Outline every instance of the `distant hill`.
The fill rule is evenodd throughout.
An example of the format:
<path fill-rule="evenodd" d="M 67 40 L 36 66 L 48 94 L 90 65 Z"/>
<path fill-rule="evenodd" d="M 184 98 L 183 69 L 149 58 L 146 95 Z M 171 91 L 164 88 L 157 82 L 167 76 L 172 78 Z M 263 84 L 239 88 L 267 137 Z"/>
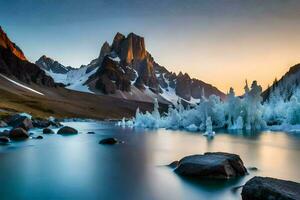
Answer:
<path fill-rule="evenodd" d="M 296 89 L 299 88 L 300 78 L 300 64 L 295 64 L 297 65 L 292 66 L 286 74 L 279 80 L 275 79 L 275 80 L 272 85 L 265 90 L 262 95 L 264 100 L 268 100 L 272 95 L 279 95 L 285 100 L 289 100 L 289 99 L 293 94 Z"/>

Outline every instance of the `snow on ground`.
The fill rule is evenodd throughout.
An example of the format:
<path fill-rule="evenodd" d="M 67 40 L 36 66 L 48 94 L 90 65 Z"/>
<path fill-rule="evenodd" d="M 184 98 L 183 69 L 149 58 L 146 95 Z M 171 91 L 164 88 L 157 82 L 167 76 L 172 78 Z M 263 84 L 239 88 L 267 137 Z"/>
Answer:
<path fill-rule="evenodd" d="M 196 105 L 198 102 L 199 104 L 200 99 L 196 99 L 192 97 L 191 97 L 190 101 L 188 101 L 184 99 L 183 99 L 177 95 L 176 94 L 175 89 L 174 89 L 170 87 L 166 88 L 168 89 L 161 88 L 163 92 L 160 95 L 168 101 L 174 104 L 176 104 L 178 100 L 182 100 L 191 104 Z"/>
<path fill-rule="evenodd" d="M 87 85 L 84 85 L 86 81 L 87 81 L 90 76 L 96 72 L 98 68 L 95 69 L 88 73 L 86 73 L 87 67 L 84 67 L 77 70 L 73 70 L 68 73 L 67 80 L 68 84 L 70 84 L 67 88 L 73 90 L 89 93 L 94 93 L 90 90 L 89 89 Z"/>
<path fill-rule="evenodd" d="M 95 69 L 88 73 L 86 73 L 88 66 L 87 66 L 80 68 L 71 70 L 65 74 L 54 73 L 50 70 L 51 71 L 45 71 L 47 74 L 53 78 L 55 82 L 60 83 L 64 83 L 62 84 L 68 85 L 66 88 L 77 91 L 89 93 L 94 93 L 90 90 L 89 90 L 88 86 L 83 84 L 88 80 L 88 79 L 90 76 L 96 72 L 98 68 Z"/>
<path fill-rule="evenodd" d="M 33 89 L 29 87 L 15 81 L 11 79 L 10 79 L 7 77 L 1 74 L 0 75 L 0 76 L 14 84 L 27 90 L 33 92 L 37 94 L 45 96 L 44 95 L 44 94 Z"/>

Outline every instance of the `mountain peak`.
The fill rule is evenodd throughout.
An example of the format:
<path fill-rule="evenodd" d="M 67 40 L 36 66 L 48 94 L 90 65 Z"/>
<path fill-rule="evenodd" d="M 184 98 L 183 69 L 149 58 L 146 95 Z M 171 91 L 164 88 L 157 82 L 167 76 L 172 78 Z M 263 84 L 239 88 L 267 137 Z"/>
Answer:
<path fill-rule="evenodd" d="M 2 46 L 4 48 L 9 50 L 16 56 L 20 59 L 23 60 L 27 60 L 21 49 L 14 43 L 9 39 L 7 35 L 4 31 L 0 25 L 0 46 Z"/>
<path fill-rule="evenodd" d="M 51 58 L 46 56 L 47 55 L 44 55 L 40 57 L 35 63 L 37 65 L 42 69 L 48 71 L 49 71 L 60 74 L 65 74 L 72 69 L 71 67 L 67 67 L 58 62 Z"/>

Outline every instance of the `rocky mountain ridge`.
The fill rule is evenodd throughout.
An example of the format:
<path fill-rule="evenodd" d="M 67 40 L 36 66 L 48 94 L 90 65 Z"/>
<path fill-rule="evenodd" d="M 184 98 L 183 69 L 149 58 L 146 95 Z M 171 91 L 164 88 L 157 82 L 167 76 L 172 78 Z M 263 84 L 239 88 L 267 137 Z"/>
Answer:
<path fill-rule="evenodd" d="M 93 92 L 99 92 L 103 94 L 113 95 L 117 93 L 121 97 L 133 95 L 131 93 L 137 89 L 153 97 L 160 96 L 170 102 L 176 101 L 180 98 L 186 101 L 190 102 L 199 100 L 203 95 L 207 97 L 213 94 L 225 99 L 225 94 L 220 91 L 215 87 L 200 80 L 191 78 L 188 74 L 179 73 L 178 75 L 169 71 L 164 67 L 155 62 L 150 53 L 146 50 L 144 37 L 131 33 L 126 36 L 118 32 L 115 36 L 111 45 L 106 41 L 102 46 L 98 58 L 94 59 L 90 64 L 80 67 L 86 69 L 86 74 L 93 72 L 83 84 L 88 89 Z M 35 63 L 47 72 L 49 68 L 53 69 L 57 65 L 65 67 L 60 64 L 47 64 L 47 66 L 43 66 L 41 60 L 45 59 L 42 57 Z M 72 68 L 70 71 L 74 71 Z"/>
<path fill-rule="evenodd" d="M 285 101 L 290 99 L 290 98 L 295 92 L 299 87 L 300 79 L 300 63 L 290 67 L 290 68 L 288 72 L 283 76 L 282 76 L 280 80 L 275 79 L 272 85 L 267 88 L 262 94 L 264 100 L 268 100 L 273 96 L 278 96 L 282 97 Z"/>

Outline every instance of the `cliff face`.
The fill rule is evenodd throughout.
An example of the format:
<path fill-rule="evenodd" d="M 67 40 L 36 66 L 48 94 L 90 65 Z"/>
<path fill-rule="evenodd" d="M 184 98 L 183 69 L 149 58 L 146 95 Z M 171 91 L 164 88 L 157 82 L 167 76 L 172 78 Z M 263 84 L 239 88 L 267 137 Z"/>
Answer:
<path fill-rule="evenodd" d="M 148 88 L 153 92 L 158 94 L 172 90 L 180 97 L 188 101 L 194 98 L 199 99 L 204 94 L 207 96 L 214 94 L 222 98 L 226 95 L 216 88 L 199 80 L 190 78 L 188 74 L 179 73 L 177 76 L 175 73 L 170 72 L 164 67 L 155 62 L 150 53 L 146 50 L 144 38 L 133 33 L 129 33 L 127 37 L 120 33 L 117 33 L 114 38 L 111 47 L 106 41 L 102 46 L 98 60 L 98 61 L 103 69 L 112 68 L 105 65 L 110 65 L 110 62 L 104 61 L 106 57 L 114 61 L 117 65 L 114 69 L 119 69 L 122 73 L 118 73 L 118 77 L 124 77 L 121 79 L 126 81 L 120 81 L 116 82 L 111 76 L 102 75 L 109 72 L 101 70 L 101 78 L 100 73 L 92 78 L 94 79 L 99 80 L 95 87 L 105 93 L 113 93 L 117 90 L 130 91 L 130 86 L 127 81 L 131 80 L 132 84 L 141 90 Z M 109 90 L 104 88 L 110 88 Z"/>
<path fill-rule="evenodd" d="M 4 31 L 0 27 L 0 73 L 10 77 L 14 77 L 22 82 L 27 83 L 35 83 L 40 85 L 49 86 L 53 87 L 55 84 L 52 78 L 46 75 L 44 71 L 42 70 L 36 65 L 27 61 L 21 49 L 16 45 L 12 42 L 10 40 Z"/>
<path fill-rule="evenodd" d="M 194 79 L 187 74 L 180 73 L 177 75 L 174 73 L 169 71 L 164 67 L 158 64 L 147 50 L 145 44 L 144 38 L 133 33 L 131 33 L 126 36 L 120 33 L 116 33 L 111 46 L 107 41 L 101 47 L 100 52 L 98 57 L 90 62 L 90 64 L 86 65 L 77 70 L 86 68 L 85 74 L 81 75 L 89 77 L 86 79 L 78 76 L 78 80 L 86 80 L 83 85 L 88 86 L 92 91 L 101 92 L 105 94 L 119 94 L 119 92 L 126 92 L 134 95 L 136 90 L 142 91 L 149 90 L 156 96 L 162 97 L 169 101 L 173 101 L 177 97 L 181 98 L 188 101 L 195 99 L 200 99 L 204 95 L 207 97 L 213 94 L 225 99 L 225 94 L 220 91 L 215 87 L 200 80 Z M 47 71 L 51 70 L 52 72 L 59 73 L 66 73 L 70 68 L 65 67 L 57 62 L 43 55 L 36 63 L 43 69 Z M 72 68 L 67 74 L 67 75 L 71 72 L 70 76 L 74 77 L 76 69 Z M 121 96 L 125 98 L 126 94 Z M 146 92 L 148 96 L 150 92 Z M 168 98 L 172 96 L 172 100 Z M 91 71 L 94 73 L 90 75 Z"/>
<path fill-rule="evenodd" d="M 27 60 L 25 56 L 22 51 L 15 43 L 11 42 L 7 35 L 0 26 L 0 46 L 6 49 L 7 49 L 18 58 L 21 60 L 25 61 Z"/>

